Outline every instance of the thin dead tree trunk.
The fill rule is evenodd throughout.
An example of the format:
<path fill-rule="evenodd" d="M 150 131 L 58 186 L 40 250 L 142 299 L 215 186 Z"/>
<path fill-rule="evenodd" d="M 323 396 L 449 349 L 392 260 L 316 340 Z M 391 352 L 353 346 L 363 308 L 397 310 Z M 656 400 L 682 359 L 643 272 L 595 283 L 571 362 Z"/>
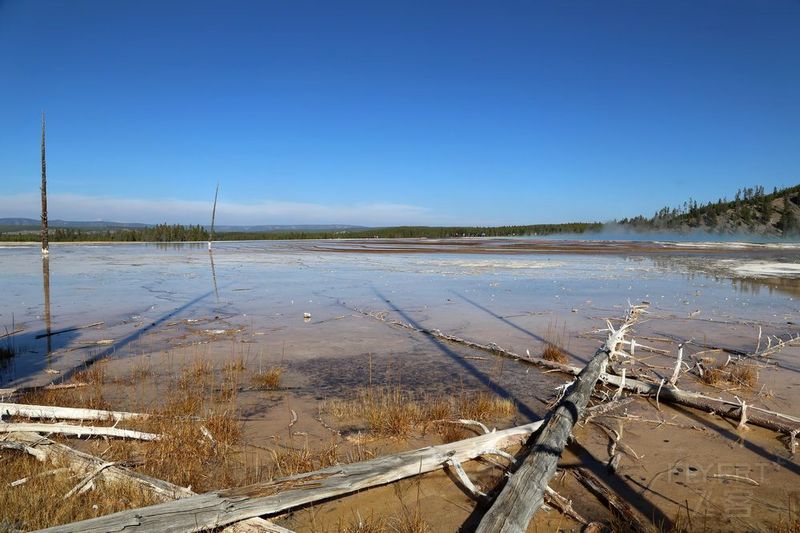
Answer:
<path fill-rule="evenodd" d="M 46 180 L 46 154 L 45 131 L 45 115 L 42 111 L 42 125 L 41 148 L 41 250 L 43 255 L 49 254 L 48 226 L 47 203 Z"/>
<path fill-rule="evenodd" d="M 215 215 L 219 188 L 219 181 L 216 187 L 214 201 L 213 205 L 212 212 L 211 226 L 209 236 L 208 246 L 209 252 L 212 248 L 212 243 L 214 236 Z"/>
<path fill-rule="evenodd" d="M 609 322 L 610 334 L 604 346 L 599 349 L 573 382 L 565 396 L 547 419 L 542 429 L 532 437 L 529 454 L 509 480 L 492 506 L 484 516 L 476 531 L 480 533 L 511 532 L 523 533 L 535 513 L 543 503 L 549 482 L 555 473 L 557 464 L 574 425 L 582 415 L 600 376 L 604 373 L 610 359 L 616 354 L 625 333 L 635 320 L 642 308 L 632 306 L 623 324 L 615 331 Z"/>

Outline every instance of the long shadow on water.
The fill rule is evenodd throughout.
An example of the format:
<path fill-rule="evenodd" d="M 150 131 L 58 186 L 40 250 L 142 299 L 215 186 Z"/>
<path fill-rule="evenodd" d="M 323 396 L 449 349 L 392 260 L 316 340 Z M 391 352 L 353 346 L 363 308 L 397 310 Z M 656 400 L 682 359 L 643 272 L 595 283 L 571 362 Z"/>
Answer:
<path fill-rule="evenodd" d="M 154 321 L 136 330 L 127 336 L 114 343 L 107 348 L 97 353 L 84 361 L 79 365 L 60 375 L 53 383 L 62 383 L 67 381 L 72 378 L 75 374 L 91 366 L 98 361 L 113 354 L 118 350 L 135 341 L 154 328 L 178 314 L 193 306 L 204 299 L 215 293 L 213 290 L 198 296 L 177 308 L 163 315 Z"/>
<path fill-rule="evenodd" d="M 543 343 L 547 343 L 547 340 L 540 336 L 514 323 L 502 316 L 497 314 L 493 311 L 467 297 L 451 289 L 451 291 L 454 295 L 482 311 L 490 315 L 504 323 L 525 334 Z M 587 359 L 567 350 L 562 347 L 562 351 L 573 358 L 584 363 L 588 363 L 588 359 Z"/>
<path fill-rule="evenodd" d="M 540 420 L 542 416 L 535 412 L 527 405 L 518 399 L 509 391 L 501 385 L 497 383 L 467 360 L 460 356 L 441 341 L 428 335 L 424 336 L 443 354 L 462 367 L 471 375 L 494 392 L 504 398 L 512 400 L 516 403 L 521 414 L 530 420 Z M 422 326 L 404 312 L 391 303 L 377 288 L 372 287 L 373 292 L 383 301 L 389 304 L 390 308 L 404 319 L 408 323 L 417 328 L 422 328 Z"/>

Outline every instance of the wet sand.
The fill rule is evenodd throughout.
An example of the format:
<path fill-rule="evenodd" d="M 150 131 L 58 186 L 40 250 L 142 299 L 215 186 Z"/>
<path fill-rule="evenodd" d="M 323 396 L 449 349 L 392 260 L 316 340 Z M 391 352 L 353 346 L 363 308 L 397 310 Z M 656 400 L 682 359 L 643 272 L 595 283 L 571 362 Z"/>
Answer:
<path fill-rule="evenodd" d="M 25 330 L 11 337 L 18 355 L 0 363 L 2 387 L 33 386 L 64 379 L 85 363 L 108 357 L 109 374 L 124 376 L 143 361 L 165 374 L 202 356 L 220 367 L 235 356 L 243 358 L 249 371 L 274 363 L 287 368 L 280 392 L 242 391 L 238 399 L 248 442 L 265 443 L 299 430 L 310 446 L 323 446 L 333 435 L 317 421 L 320 404 L 332 398 L 347 398 L 370 383 L 399 385 L 418 394 L 456 394 L 462 391 L 491 390 L 516 402 L 518 412 L 503 424 L 509 426 L 542 417 L 556 388 L 569 378 L 387 325 L 353 310 L 385 312 L 389 318 L 538 356 L 549 333 L 558 332 L 573 364 L 582 365 L 598 347 L 606 319 L 621 316 L 628 302 L 650 301 L 650 315 L 635 328 L 641 342 L 671 353 L 642 355 L 651 378 L 670 375 L 678 342 L 687 341 L 752 352 L 759 336 L 800 333 L 796 248 L 785 246 L 729 244 L 536 241 L 520 239 L 465 239 L 454 241 L 301 241 L 216 243 L 212 256 L 202 245 L 54 245 L 45 270 L 36 247 L 0 247 L 0 326 Z M 797 518 L 800 465 L 774 433 L 754 427 L 744 433 L 720 417 L 639 399 L 629 407 L 623 440 L 640 458 L 625 457 L 617 476 L 607 473 L 608 437 L 593 424 L 575 428 L 576 441 L 561 459 L 563 469 L 579 464 L 592 470 L 646 517 L 668 529 L 692 522 L 692 529 L 727 530 L 766 529 Z M 419 501 L 422 515 L 439 532 L 467 528 L 479 518 L 472 503 L 442 471 L 416 479 L 296 512 L 278 521 L 297 530 L 337 531 L 337 524 L 351 522 L 355 514 L 402 514 L 404 503 Z M 679 386 L 728 398 L 736 397 L 795 416 L 800 385 L 800 349 L 789 346 L 761 365 L 758 384 L 751 389 L 718 390 L 685 375 Z M 603 506 L 568 476 L 553 488 L 574 499 L 576 510 L 595 520 L 609 517 Z M 381 454 L 439 441 L 431 434 L 372 444 Z M 578 527 L 553 510 L 538 513 L 530 531 Z M 495 467 L 473 463 L 467 469 L 487 490 L 500 473 Z M 116 408 L 147 404 L 151 394 L 118 390 Z M 731 473 L 752 478 L 758 486 L 711 476 Z M 101 321 L 102 325 L 40 338 L 36 336 Z M 292 409 L 300 415 L 296 427 L 286 429 Z M 724 361 L 727 353 L 702 354 Z"/>

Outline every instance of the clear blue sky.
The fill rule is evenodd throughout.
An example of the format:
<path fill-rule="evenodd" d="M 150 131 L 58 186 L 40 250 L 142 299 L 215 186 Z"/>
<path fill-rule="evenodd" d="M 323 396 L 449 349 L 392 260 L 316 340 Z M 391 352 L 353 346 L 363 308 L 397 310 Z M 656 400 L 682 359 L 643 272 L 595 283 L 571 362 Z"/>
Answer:
<path fill-rule="evenodd" d="M 489 224 L 605 220 L 643 213 L 693 197 L 703 202 L 751 185 L 779 186 L 800 183 L 800 0 L 779 1 L 411 2 L 307 2 L 0 1 L 0 216 L 37 216 L 39 113 L 47 111 L 49 189 L 52 196 L 51 218 L 205 222 L 216 181 L 221 180 L 221 223 Z"/>

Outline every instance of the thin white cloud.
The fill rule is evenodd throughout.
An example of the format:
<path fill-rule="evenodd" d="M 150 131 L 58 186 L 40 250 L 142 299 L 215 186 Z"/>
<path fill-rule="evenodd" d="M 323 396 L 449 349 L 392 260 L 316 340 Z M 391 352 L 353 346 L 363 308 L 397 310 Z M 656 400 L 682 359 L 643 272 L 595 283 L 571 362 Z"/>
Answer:
<path fill-rule="evenodd" d="M 445 218 L 424 207 L 380 202 L 345 205 L 332 205 L 308 203 L 267 201 L 254 203 L 236 203 L 220 201 L 217 207 L 217 225 L 307 224 L 340 224 L 374 226 L 447 224 Z M 211 202 L 158 199 L 145 199 L 101 197 L 67 194 L 49 194 L 48 199 L 48 214 L 51 219 L 157 223 L 161 222 L 176 223 L 208 224 L 210 220 Z M 26 193 L 0 197 L 0 218 L 37 218 L 39 214 L 39 194 Z"/>

